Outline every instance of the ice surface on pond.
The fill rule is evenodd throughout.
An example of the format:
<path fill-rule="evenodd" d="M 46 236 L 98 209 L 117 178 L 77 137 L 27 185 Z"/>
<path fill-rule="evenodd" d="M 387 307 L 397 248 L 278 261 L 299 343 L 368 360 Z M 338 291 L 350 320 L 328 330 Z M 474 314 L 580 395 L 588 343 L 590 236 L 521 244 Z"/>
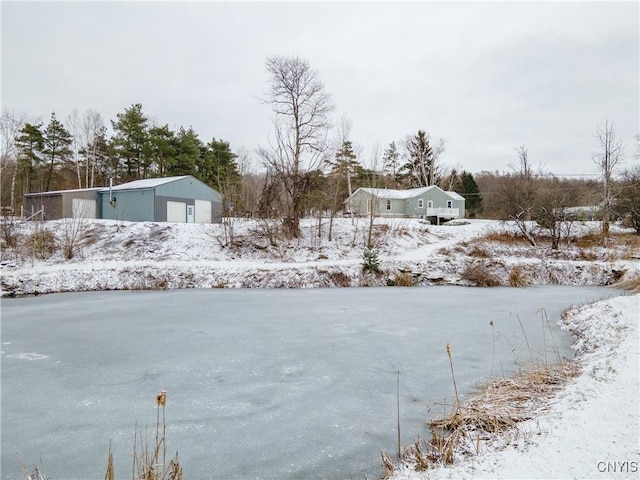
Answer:
<path fill-rule="evenodd" d="M 377 478 L 381 473 L 378 452 L 396 450 L 396 374 L 400 371 L 402 440 L 405 445 L 426 434 L 425 420 L 453 401 L 451 373 L 445 346 L 450 343 L 458 390 L 468 394 L 483 377 L 506 375 L 535 358 L 554 360 L 556 348 L 568 356 L 571 337 L 555 328 L 549 330 L 565 307 L 617 294 L 615 289 L 553 286 L 521 289 L 448 287 L 290 290 L 192 290 L 157 292 L 110 292 L 50 295 L 42 297 L 2 300 L 2 479 L 14 479 L 19 473 L 16 452 L 28 464 L 41 463 L 50 478 L 79 479 L 104 478 L 108 446 L 111 439 L 117 478 L 130 477 L 134 426 L 148 426 L 151 439 L 156 419 L 155 394 L 167 389 L 168 455 L 178 450 L 186 478 Z"/>

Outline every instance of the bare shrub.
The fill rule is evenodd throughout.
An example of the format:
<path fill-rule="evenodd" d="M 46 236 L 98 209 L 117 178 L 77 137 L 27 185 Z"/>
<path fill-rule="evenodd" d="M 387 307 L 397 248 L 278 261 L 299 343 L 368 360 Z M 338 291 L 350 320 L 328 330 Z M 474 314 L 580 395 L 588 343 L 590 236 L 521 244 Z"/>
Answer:
<path fill-rule="evenodd" d="M 8 248 L 12 249 L 16 247 L 19 237 L 17 230 L 17 226 L 15 221 L 13 217 L 3 216 L 0 225 L 0 239 L 2 242 L 2 249 Z"/>
<path fill-rule="evenodd" d="M 77 252 L 77 250 L 80 246 L 80 241 L 86 229 L 86 219 L 83 217 L 75 217 L 71 218 L 65 218 L 62 222 L 63 226 L 62 231 L 62 246 L 64 257 L 68 260 L 74 257 Z"/>
<path fill-rule="evenodd" d="M 467 264 L 465 268 L 460 275 L 461 278 L 481 287 L 492 287 L 501 285 L 501 281 L 489 271 L 489 265 L 485 262 L 473 262 Z"/>
<path fill-rule="evenodd" d="M 56 250 L 56 240 L 54 234 L 50 231 L 42 227 L 38 226 L 33 233 L 27 236 L 26 241 L 26 246 L 32 252 L 32 256 L 41 260 L 44 260 L 52 256 Z"/>
<path fill-rule="evenodd" d="M 272 219 L 259 219 L 255 228 L 250 230 L 249 234 L 255 238 L 264 239 L 268 241 L 269 245 L 275 247 L 285 239 L 284 232 L 281 221 Z"/>

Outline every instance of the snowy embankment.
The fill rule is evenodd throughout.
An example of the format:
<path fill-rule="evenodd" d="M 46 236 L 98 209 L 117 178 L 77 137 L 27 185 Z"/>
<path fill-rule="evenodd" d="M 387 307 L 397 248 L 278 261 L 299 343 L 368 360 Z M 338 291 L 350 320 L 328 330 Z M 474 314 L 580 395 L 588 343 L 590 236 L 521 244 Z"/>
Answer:
<path fill-rule="evenodd" d="M 228 287 L 334 287 L 384 285 L 492 285 L 519 286 L 541 284 L 594 285 L 629 285 L 637 292 L 640 285 L 640 241 L 616 226 L 615 237 L 605 248 L 595 234 L 598 224 L 575 225 L 573 241 L 554 252 L 544 242 L 535 248 L 513 238 L 510 226 L 497 222 L 480 220 L 432 227 L 420 220 L 376 219 L 371 238 L 380 259 L 380 274 L 364 273 L 362 254 L 369 237 L 368 219 L 335 219 L 329 240 L 329 221 L 304 220 L 301 240 L 284 241 L 273 223 L 255 220 L 234 220 L 225 225 L 164 224 L 93 221 L 78 225 L 65 221 L 4 226 L 0 286 L 3 297 L 57 292 L 123 289 L 223 288 Z M 619 297 L 570 311 L 565 318 L 566 325 L 578 338 L 576 344 L 582 373 L 555 396 L 542 416 L 520 425 L 509 435 L 489 441 L 479 456 L 457 462 L 456 466 L 417 472 L 408 465 L 396 467 L 396 479 L 477 478 L 637 478 L 640 467 L 638 380 L 640 295 Z M 74 240 L 72 259 L 65 259 L 63 252 L 70 239 Z"/>
<path fill-rule="evenodd" d="M 624 245 L 613 251 L 596 246 L 586 249 L 578 246 L 564 247 L 557 253 L 546 247 L 529 247 L 524 244 L 505 245 L 484 240 L 486 235 L 510 229 L 506 225 L 492 221 L 475 221 L 439 226 L 428 225 L 419 220 L 376 219 L 371 238 L 381 261 L 381 274 L 373 275 L 362 271 L 362 254 L 368 238 L 368 219 L 341 219 L 335 219 L 329 241 L 329 220 L 323 221 L 319 238 L 317 220 L 304 220 L 301 239 L 286 241 L 279 237 L 275 225 L 262 221 L 240 219 L 232 221 L 230 226 L 216 225 L 139 223 L 97 220 L 77 225 L 68 220 L 12 226 L 10 237 L 12 245 L 3 247 L 1 288 L 3 297 L 60 292 L 123 289 L 146 289 L 264 287 L 278 288 L 387 285 L 403 275 L 414 285 L 448 284 L 453 285 L 511 285 L 544 284 L 609 285 L 623 278 L 637 275 L 640 268 Z M 73 247 L 72 259 L 65 259 L 63 253 L 69 242 Z M 596 226 L 582 225 L 583 232 Z"/>
<path fill-rule="evenodd" d="M 501 438 L 494 438 L 476 457 L 460 459 L 453 465 L 417 473 L 411 464 L 397 467 L 393 479 L 400 480 L 495 478 L 510 479 L 527 478 L 546 479 L 569 478 L 640 478 L 640 385 L 639 368 L 640 348 L 638 324 L 640 320 L 640 294 L 615 298 L 579 308 L 574 306 L 563 318 L 564 325 L 578 337 L 574 347 L 580 354 L 577 360 L 582 373 L 563 388 L 547 405 L 547 411 L 533 420 L 519 424 L 515 430 Z"/>

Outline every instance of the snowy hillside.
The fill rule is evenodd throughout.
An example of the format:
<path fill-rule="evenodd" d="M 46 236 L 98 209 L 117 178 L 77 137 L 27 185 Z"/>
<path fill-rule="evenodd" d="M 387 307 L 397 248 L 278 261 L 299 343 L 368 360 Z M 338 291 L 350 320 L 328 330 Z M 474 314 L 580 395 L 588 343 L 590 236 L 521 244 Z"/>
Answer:
<path fill-rule="evenodd" d="M 504 242 L 502 237 L 509 239 L 510 226 L 501 222 L 477 220 L 436 226 L 414 219 L 376 219 L 372 229 L 372 241 L 381 262 L 379 275 L 362 272 L 363 252 L 368 239 L 369 223 L 367 218 L 339 218 L 334 221 L 329 241 L 329 221 L 324 218 L 320 230 L 316 219 L 303 221 L 303 239 L 283 240 L 274 222 L 234 218 L 226 225 L 138 223 L 97 220 L 78 223 L 68 220 L 39 223 L 15 223 L 5 228 L 2 256 L 2 296 L 90 290 L 252 287 L 318 287 L 405 284 L 507 285 L 552 284 L 608 285 L 634 276 L 639 270 L 636 245 L 621 241 L 606 250 L 596 243 L 585 246 L 576 241 L 554 253 L 548 246 L 529 247 L 521 241 Z M 575 227 L 576 234 L 585 235 L 598 228 L 596 224 Z"/>

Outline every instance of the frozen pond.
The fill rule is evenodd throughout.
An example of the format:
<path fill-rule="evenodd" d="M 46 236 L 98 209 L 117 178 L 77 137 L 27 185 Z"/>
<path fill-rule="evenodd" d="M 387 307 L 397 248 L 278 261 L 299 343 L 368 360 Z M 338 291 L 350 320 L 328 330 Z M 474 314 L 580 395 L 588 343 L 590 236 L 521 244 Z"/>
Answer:
<path fill-rule="evenodd" d="M 554 327 L 563 308 L 619 294 L 615 289 L 552 286 L 519 289 L 446 287 L 285 290 L 192 290 L 149 292 L 95 292 L 2 300 L 1 421 L 2 480 L 19 478 L 18 457 L 30 466 L 42 462 L 46 475 L 53 479 L 103 479 L 111 439 L 117 478 L 131 478 L 131 461 L 135 424 L 148 427 L 151 440 L 156 420 L 155 395 L 164 388 L 168 393 L 166 412 L 168 456 L 178 450 L 186 479 L 298 478 L 380 478 L 379 450 L 396 451 L 396 374 L 400 371 L 402 442 L 409 445 L 417 435 L 425 436 L 429 408 L 438 415 L 443 401 L 452 402 L 453 390 L 445 344 L 451 345 L 458 389 L 468 394 L 483 377 L 508 374 L 531 358 L 517 317 L 521 320 L 532 349 L 554 359 L 552 335 L 564 355 L 570 355 L 570 336 Z M 543 330 L 543 307 L 554 329 Z"/>

